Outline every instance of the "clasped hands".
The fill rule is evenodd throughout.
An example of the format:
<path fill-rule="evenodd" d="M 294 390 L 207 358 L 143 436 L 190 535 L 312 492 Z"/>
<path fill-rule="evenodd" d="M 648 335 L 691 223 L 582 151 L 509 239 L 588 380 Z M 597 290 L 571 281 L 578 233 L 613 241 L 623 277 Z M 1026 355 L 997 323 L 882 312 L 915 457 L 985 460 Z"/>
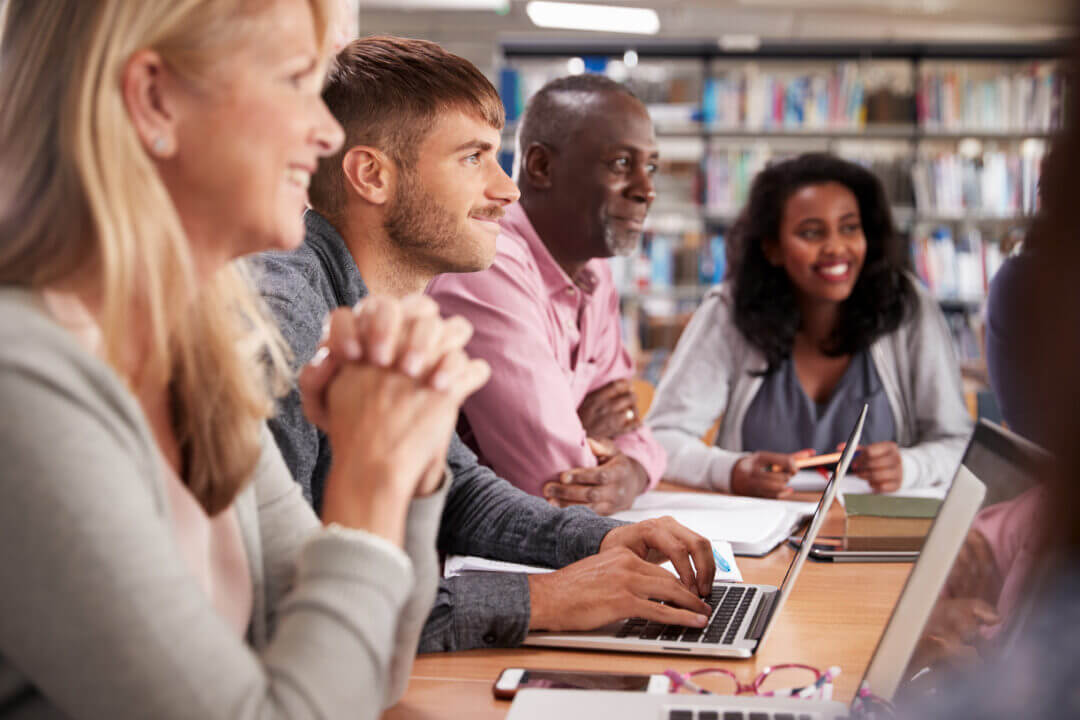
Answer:
<path fill-rule="evenodd" d="M 462 401 L 486 382 L 491 372 L 485 361 L 470 359 L 463 350 L 472 334 L 472 326 L 460 316 L 442 320 L 435 302 L 421 294 L 399 299 L 371 296 L 353 308 L 339 308 L 328 315 L 318 350 L 299 375 L 298 383 L 305 415 L 328 436 L 334 454 L 323 501 L 323 520 L 372 531 L 400 544 L 404 531 L 404 513 L 412 497 L 432 494 L 442 483 L 447 450 Z"/>
<path fill-rule="evenodd" d="M 589 393 L 578 408 L 578 414 L 586 433 L 589 447 L 598 462 L 595 466 L 570 469 L 560 473 L 557 480 L 547 483 L 543 489 L 544 497 L 557 507 L 585 505 L 601 515 L 608 515 L 629 508 L 636 497 L 646 490 L 649 479 L 645 470 L 639 462 L 619 451 L 612 440 L 618 436 L 636 429 L 642 425 L 636 410 L 636 400 L 628 380 L 623 379 L 613 381 Z"/>

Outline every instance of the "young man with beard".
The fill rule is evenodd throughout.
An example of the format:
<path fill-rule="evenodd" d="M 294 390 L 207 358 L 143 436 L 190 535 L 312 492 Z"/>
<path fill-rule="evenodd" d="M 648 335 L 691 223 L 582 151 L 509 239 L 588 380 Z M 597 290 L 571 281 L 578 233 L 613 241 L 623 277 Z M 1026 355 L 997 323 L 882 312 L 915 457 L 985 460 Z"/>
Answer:
<path fill-rule="evenodd" d="M 494 371 L 488 384 L 465 402 L 461 434 L 496 472 L 527 492 L 543 496 L 555 505 L 586 504 L 602 515 L 624 509 L 661 478 L 666 454 L 637 416 L 629 382 L 634 366 L 621 341 L 618 298 L 605 257 L 633 252 L 640 240 L 644 218 L 655 196 L 652 178 L 659 158 L 652 125 L 645 107 L 630 91 L 601 75 L 582 75 L 553 80 L 529 100 L 519 131 L 516 171 L 521 201 L 506 210 L 492 268 L 482 273 L 438 277 L 428 289 L 446 315 L 459 314 L 471 321 L 476 331 L 467 349 L 472 356 L 486 359 Z"/>
<path fill-rule="evenodd" d="M 320 163 L 311 180 L 306 243 L 294 252 L 263 255 L 260 288 L 299 364 L 307 361 L 317 349 L 322 319 L 330 308 L 355 305 L 368 294 L 402 296 L 421 292 L 437 273 L 479 271 L 490 264 L 503 210 L 518 198 L 518 190 L 495 161 L 503 122 L 503 108 L 494 88 L 473 65 L 425 41 L 377 37 L 354 41 L 339 54 L 323 92 L 324 101 L 346 131 L 343 150 Z M 589 630 L 623 617 L 638 616 L 701 627 L 709 608 L 697 597 L 708 592 L 715 571 L 709 542 L 668 518 L 629 525 L 601 518 L 582 508 L 560 510 L 511 486 L 487 468 L 454 436 L 447 458 L 453 475 L 437 540 L 440 551 L 562 568 L 547 575 L 476 573 L 443 581 L 420 641 L 421 652 L 519 644 L 530 629 Z M 297 391 L 284 398 L 271 428 L 288 465 L 318 510 L 331 459 L 326 438 L 305 417 Z M 646 557 L 671 559 L 682 581 L 647 561 Z M 419 372 L 406 354 L 400 368 L 411 375 Z M 361 303 L 357 318 L 362 326 L 370 316 Z M 378 336 L 382 328 L 362 327 L 361 332 Z M 414 332 L 424 338 L 424 323 L 417 323 Z M 373 362 L 382 354 L 374 342 Z"/>

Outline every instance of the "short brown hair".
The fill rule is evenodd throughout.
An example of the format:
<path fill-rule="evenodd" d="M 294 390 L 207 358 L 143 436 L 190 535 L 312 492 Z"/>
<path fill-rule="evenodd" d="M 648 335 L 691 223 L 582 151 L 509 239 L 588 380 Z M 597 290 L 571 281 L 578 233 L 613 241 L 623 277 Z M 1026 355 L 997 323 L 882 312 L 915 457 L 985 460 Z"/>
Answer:
<path fill-rule="evenodd" d="M 429 41 L 388 36 L 374 36 L 355 40 L 339 52 L 329 72 L 322 96 L 328 108 L 345 130 L 345 142 L 337 154 L 321 159 L 309 189 L 310 203 L 314 209 L 331 218 L 340 212 L 344 204 L 345 186 L 341 165 L 344 154 L 353 146 L 366 145 L 382 150 L 400 167 L 416 163 L 418 147 L 434 124 L 438 114 L 449 109 L 457 109 L 476 116 L 497 129 L 502 129 L 505 117 L 503 105 L 494 86 L 473 64 Z"/>

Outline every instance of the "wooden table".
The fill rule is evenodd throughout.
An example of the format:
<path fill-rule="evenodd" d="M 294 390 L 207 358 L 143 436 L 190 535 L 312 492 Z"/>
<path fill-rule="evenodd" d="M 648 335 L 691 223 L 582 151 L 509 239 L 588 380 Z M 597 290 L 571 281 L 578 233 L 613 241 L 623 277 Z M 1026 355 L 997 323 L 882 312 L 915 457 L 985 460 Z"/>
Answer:
<path fill-rule="evenodd" d="M 384 715 L 389 720 L 444 718 L 504 718 L 511 703 L 493 699 L 492 684 L 502 668 L 515 667 L 657 673 L 669 668 L 684 671 L 710 666 L 722 666 L 733 670 L 744 684 L 770 664 L 801 662 L 820 668 L 839 664 L 843 672 L 836 681 L 834 698 L 845 702 L 851 699 L 912 565 L 905 563 L 863 564 L 839 564 L 808 561 L 767 642 L 754 658 L 742 661 L 641 654 L 526 648 L 506 650 L 480 650 L 418 656 L 409 687 L 402 701 Z M 745 581 L 779 585 L 794 552 L 785 544 L 765 558 L 738 558 Z"/>

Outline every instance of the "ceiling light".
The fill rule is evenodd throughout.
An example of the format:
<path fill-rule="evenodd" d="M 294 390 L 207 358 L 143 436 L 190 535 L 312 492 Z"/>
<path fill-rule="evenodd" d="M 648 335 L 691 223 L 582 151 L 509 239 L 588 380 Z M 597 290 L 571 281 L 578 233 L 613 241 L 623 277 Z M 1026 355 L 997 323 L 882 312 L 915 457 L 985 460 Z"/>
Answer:
<path fill-rule="evenodd" d="M 756 51 L 760 48 L 761 42 L 759 36 L 750 34 L 725 34 L 720 36 L 718 43 L 721 49 L 728 52 L 743 51 Z"/>
<path fill-rule="evenodd" d="M 359 0 L 359 8 L 361 12 L 365 9 L 423 10 L 492 10 L 499 13 L 506 13 L 509 8 L 509 0 Z"/>
<path fill-rule="evenodd" d="M 602 5 L 556 2 L 533 0 L 526 5 L 526 12 L 533 23 L 539 27 L 639 34 L 656 34 L 660 27 L 658 15 L 654 10 L 646 8 L 633 8 Z"/>

